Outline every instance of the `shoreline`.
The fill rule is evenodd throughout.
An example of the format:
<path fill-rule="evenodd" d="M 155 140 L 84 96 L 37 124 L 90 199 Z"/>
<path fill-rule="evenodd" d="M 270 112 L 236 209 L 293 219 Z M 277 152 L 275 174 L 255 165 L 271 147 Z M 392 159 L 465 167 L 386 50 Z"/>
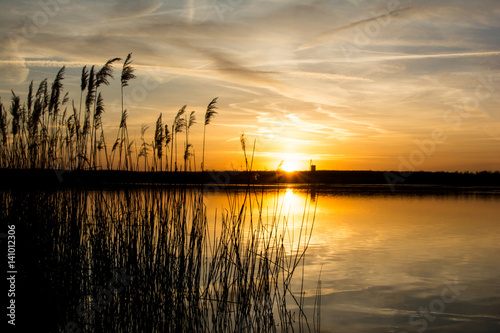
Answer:
<path fill-rule="evenodd" d="M 386 171 L 298 171 L 294 172 L 264 171 L 238 172 L 234 171 L 204 172 L 145 172 L 123 171 L 93 170 L 16 169 L 0 169 L 1 188 L 62 188 L 66 187 L 89 188 L 154 187 L 195 187 L 202 186 L 208 189 L 212 188 L 217 189 L 224 188 L 239 189 L 250 185 L 256 188 L 280 188 L 284 186 L 294 188 L 335 189 L 381 191 L 402 191 L 433 190 L 440 191 L 461 190 L 500 191 L 500 172 L 459 173 L 455 172 L 426 172 L 422 171 L 414 172 L 398 184 L 388 184 Z"/>

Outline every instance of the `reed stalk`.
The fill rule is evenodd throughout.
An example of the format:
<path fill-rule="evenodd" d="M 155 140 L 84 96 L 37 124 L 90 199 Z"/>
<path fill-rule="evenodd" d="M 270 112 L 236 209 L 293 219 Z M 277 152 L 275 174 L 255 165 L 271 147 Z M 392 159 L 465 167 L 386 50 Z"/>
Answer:
<path fill-rule="evenodd" d="M 63 81 L 66 71 L 65 67 L 60 68 L 50 86 L 47 79 L 42 80 L 36 89 L 33 81 L 30 82 L 25 103 L 15 92 L 11 91 L 10 106 L 6 107 L 0 100 L 0 168 L 39 169 L 55 168 L 68 170 L 85 169 L 133 170 L 135 166 L 132 162 L 134 140 L 130 140 L 127 126 L 128 112 L 124 107 L 124 89 L 135 76 L 130 54 L 127 55 L 121 74 L 121 117 L 116 139 L 109 153 L 102 118 L 104 111 L 104 98 L 98 88 L 109 84 L 112 78 L 113 64 L 121 58 L 109 59 L 100 70 L 86 65 L 82 68 L 79 87 L 79 101 L 72 100 L 69 110 L 67 104 L 70 99 L 69 92 L 64 91 Z M 184 144 L 184 171 L 190 171 L 193 165 L 194 149 L 189 137 L 191 127 L 195 122 L 194 111 L 185 116 L 186 105 L 177 112 L 171 127 L 163 123 L 162 115 L 157 119 L 153 142 L 147 146 L 153 148 L 151 164 L 156 171 L 177 171 L 183 168 L 178 163 L 178 134 L 185 131 L 186 138 Z M 204 170 L 206 127 L 215 114 L 217 97 L 208 106 L 205 115 L 203 142 L 202 170 Z M 135 152 L 137 160 L 144 156 L 144 146 Z M 119 156 L 115 161 L 117 152 Z M 196 170 L 196 159 L 194 165 Z"/>
<path fill-rule="evenodd" d="M 205 169 L 205 144 L 206 130 L 206 126 L 210 123 L 211 119 L 218 113 L 214 110 L 218 108 L 217 107 L 216 105 L 218 97 L 215 97 L 208 105 L 205 114 L 204 124 L 203 141 L 202 163 L 201 165 L 202 173 Z"/>

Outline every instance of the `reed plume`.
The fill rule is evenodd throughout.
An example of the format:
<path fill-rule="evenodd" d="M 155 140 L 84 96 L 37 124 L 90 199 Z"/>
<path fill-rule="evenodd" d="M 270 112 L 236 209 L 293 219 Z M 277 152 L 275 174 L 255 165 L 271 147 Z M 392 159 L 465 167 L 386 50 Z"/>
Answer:
<path fill-rule="evenodd" d="M 36 167 L 36 163 L 39 143 L 38 126 L 41 120 L 42 116 L 43 109 L 43 105 L 38 98 L 36 98 L 33 106 L 33 110 L 30 118 L 28 132 L 29 130 L 29 149 L 31 165 L 32 169 Z"/>
<path fill-rule="evenodd" d="M 187 144 L 185 150 L 184 155 L 185 167 L 185 171 L 187 171 L 187 163 L 189 156 L 193 155 L 192 154 L 190 151 L 191 147 L 192 149 L 192 144 Z"/>
<path fill-rule="evenodd" d="M 19 153 L 20 148 L 19 141 L 20 123 L 21 113 L 20 97 L 15 94 L 13 90 L 11 90 L 11 105 L 9 111 L 12 117 L 11 126 L 12 140 L 10 162 L 11 160 L 11 164 L 14 164 L 14 161 L 19 161 L 20 151 Z"/>
<path fill-rule="evenodd" d="M 105 85 L 109 85 L 109 78 L 113 79 L 113 63 L 122 59 L 120 58 L 114 58 L 107 61 L 103 67 L 96 73 L 95 78 L 95 90 L 93 104 L 94 102 L 94 109 L 93 124 L 91 130 L 91 160 L 93 163 L 93 167 L 96 168 L 97 166 L 96 162 L 97 146 L 97 126 L 98 126 L 95 122 L 98 118 L 94 115 L 97 111 L 97 101 L 95 100 L 95 96 L 99 87 L 103 84 Z M 105 134 L 101 133 L 102 137 Z"/>
<path fill-rule="evenodd" d="M 121 77 L 121 84 L 122 88 L 128 86 L 128 81 L 135 78 L 137 77 L 132 73 L 134 72 L 134 68 L 130 66 L 132 62 L 131 59 L 132 53 L 129 53 L 123 65 L 123 67 Z"/>
<path fill-rule="evenodd" d="M 166 156 L 166 168 L 164 169 L 168 170 L 169 169 L 168 154 L 169 145 L 172 139 L 172 136 L 169 130 L 169 127 L 167 123 L 164 128 L 165 129 L 164 134 L 164 139 L 166 151 L 165 158 Z"/>
<path fill-rule="evenodd" d="M 41 127 L 40 132 L 34 140 L 35 140 L 34 154 L 36 155 L 36 160 L 35 165 L 41 168 L 45 167 L 45 154 L 47 149 L 46 144 L 48 141 L 48 135 L 47 127 L 48 119 L 45 123 L 45 114 L 49 115 L 47 111 L 50 98 L 48 91 L 48 83 L 46 77 L 39 85 L 35 96 L 34 113 L 39 113 L 39 121 L 38 123 L 33 122 L 33 135 L 38 132 L 37 128 L 39 122 Z"/>
<path fill-rule="evenodd" d="M 11 131 L 14 137 L 19 134 L 20 126 L 21 108 L 20 101 L 20 97 L 15 94 L 13 90 L 11 90 L 11 102 L 10 113 L 12 117 L 12 124 Z"/>
<path fill-rule="evenodd" d="M 28 118 L 29 119 L 31 115 L 33 103 L 33 80 L 32 80 L 29 86 L 27 98 L 27 102 Z"/>
<path fill-rule="evenodd" d="M 82 92 L 86 89 L 88 82 L 89 77 L 89 73 L 86 64 L 82 69 L 81 75 L 80 86 L 81 92 Z"/>
<path fill-rule="evenodd" d="M 145 124 L 144 123 L 141 127 L 141 139 L 142 141 L 141 148 L 137 157 L 138 162 L 139 164 L 139 161 L 140 157 L 144 157 L 144 171 L 148 171 L 147 160 L 149 150 L 148 146 L 149 146 L 145 141 L 144 137 L 146 132 L 149 128 L 149 126 Z"/>
<path fill-rule="evenodd" d="M 57 159 L 57 143 L 59 139 L 57 129 L 57 121 L 60 110 L 61 102 L 61 95 L 63 87 L 62 80 L 64 79 L 65 67 L 64 65 L 58 72 L 52 84 L 51 88 L 51 92 L 48 109 L 49 117 L 49 136 L 48 159 L 49 165 L 53 165 L 53 164 Z M 64 100 L 67 96 L 62 100 Z"/>
<path fill-rule="evenodd" d="M 248 171 L 248 163 L 246 151 L 246 139 L 244 133 L 245 132 L 243 132 L 240 137 L 240 141 L 241 145 L 244 155 L 246 167 L 246 171 Z"/>
<path fill-rule="evenodd" d="M 211 119 L 218 113 L 214 110 L 217 109 L 216 102 L 217 104 L 218 97 L 216 97 L 208 104 L 207 109 L 205 115 L 204 127 L 203 138 L 203 143 L 202 162 L 201 166 L 202 168 L 202 172 L 204 171 L 204 167 L 205 167 L 204 163 L 205 149 L 205 144 L 206 126 L 210 123 Z"/>
<path fill-rule="evenodd" d="M 0 133 L 1 141 L 0 152 L 1 160 L 0 165 L 1 167 L 5 167 L 8 165 L 7 160 L 8 153 L 7 138 L 7 113 L 5 109 L 1 100 L 0 98 Z"/>
<path fill-rule="evenodd" d="M 186 172 L 187 170 L 187 163 L 188 159 L 191 154 L 189 152 L 189 147 L 191 146 L 188 141 L 189 134 L 189 130 L 195 123 L 196 122 L 195 111 L 191 111 L 191 112 L 188 119 L 187 116 L 185 121 L 186 135 L 186 144 L 184 158 L 184 168 Z"/>
<path fill-rule="evenodd" d="M 5 109 L 1 100 L 1 97 L 0 99 L 0 133 L 2 140 L 2 144 L 6 145 L 7 143 L 7 115 Z"/>
<path fill-rule="evenodd" d="M 154 145 L 156 152 L 156 157 L 159 159 L 160 163 L 160 171 L 163 171 L 162 165 L 163 149 L 163 145 L 164 137 L 162 119 L 162 114 L 160 113 L 156 123 L 155 136 L 154 141 Z M 155 168 L 157 172 L 157 166 L 155 160 Z"/>
<path fill-rule="evenodd" d="M 126 111 L 124 108 L 124 87 L 128 86 L 128 81 L 137 77 L 133 74 L 134 70 L 131 66 L 131 57 L 132 53 L 129 53 L 126 58 L 123 64 L 121 76 L 121 85 L 120 89 L 121 93 L 121 99 L 122 119 L 117 136 L 117 141 L 120 140 L 120 148 L 119 150 L 120 156 L 122 153 L 123 142 L 126 142 L 127 146 L 130 146 L 129 141 L 128 130 L 126 126 Z M 129 155 L 124 158 L 126 158 L 126 162 L 127 170 L 129 162 L 131 166 L 131 156 Z M 121 164 L 121 155 L 119 158 L 120 164 Z M 114 158 L 114 151 L 113 156 L 112 161 Z M 124 123 L 124 126 L 121 125 Z"/>
<path fill-rule="evenodd" d="M 119 61 L 122 59 L 120 58 L 114 58 L 109 60 L 108 60 L 102 68 L 97 72 L 96 77 L 96 85 L 97 89 L 101 84 L 109 85 L 109 78 L 113 79 L 114 78 L 112 74 L 113 70 L 112 66 L 114 62 Z"/>
<path fill-rule="evenodd" d="M 87 87 L 89 80 L 89 72 L 86 65 L 82 69 L 80 83 L 80 95 L 79 108 L 77 116 L 75 111 L 74 113 L 75 115 L 76 145 L 76 149 L 77 155 L 82 151 L 82 144 L 81 135 L 82 137 L 81 128 L 81 115 L 83 99 L 83 93 Z M 80 169 L 81 167 L 81 159 L 78 160 L 77 168 Z M 73 107 L 74 111 L 76 109 Z"/>
<path fill-rule="evenodd" d="M 94 148 L 94 169 L 96 166 L 96 156 L 98 150 L 100 152 L 103 148 L 106 159 L 106 165 L 109 170 L 109 161 L 107 151 L 107 145 L 106 147 L 102 121 L 102 115 L 104 112 L 104 104 L 103 99 L 101 93 L 99 93 L 96 103 L 96 107 L 94 115 L 94 134 L 100 128 L 100 139 L 98 143 L 99 147 L 97 147 L 97 152 Z"/>
<path fill-rule="evenodd" d="M 87 160 L 88 140 L 89 132 L 91 135 L 91 123 L 90 125 L 91 117 L 91 109 L 95 98 L 96 90 L 96 81 L 95 66 L 92 66 L 89 73 L 87 83 L 87 93 L 85 101 L 85 114 L 83 127 L 82 132 L 82 148 L 81 157 L 85 156 Z"/>
<path fill-rule="evenodd" d="M 122 160 L 124 142 L 127 147 L 126 138 L 125 134 L 127 130 L 127 126 L 126 121 L 128 117 L 128 115 L 127 110 L 123 110 L 119 127 L 118 132 L 117 138 L 113 147 L 112 151 L 113 153 L 111 161 L 111 165 L 113 165 L 114 159 L 114 153 L 117 149 L 119 152 L 119 159 L 118 170 L 121 170 Z M 125 161 L 125 165 L 128 169 L 128 162 L 126 158 Z"/>
<path fill-rule="evenodd" d="M 104 110 L 104 106 L 103 99 L 101 93 L 99 93 L 98 96 L 96 103 L 96 110 L 94 114 L 94 120 L 96 123 L 96 127 L 99 127 L 100 125 L 99 121 L 101 120 L 101 115 L 103 114 Z"/>
<path fill-rule="evenodd" d="M 175 171 L 177 171 L 177 133 L 181 133 L 186 125 L 185 120 L 182 116 L 185 112 L 186 106 L 185 104 L 178 112 L 175 117 L 172 126 L 172 133 L 173 137 L 172 144 L 171 156 L 172 155 L 175 145 Z M 171 164 L 173 164 L 173 160 L 171 157 Z"/>
<path fill-rule="evenodd" d="M 58 114 L 60 110 L 59 108 L 61 103 L 60 102 L 60 95 L 62 91 L 63 86 L 62 81 L 64 79 L 65 67 L 64 65 L 58 72 L 52 84 L 51 95 L 49 103 L 49 114 L 51 114 L 54 120 L 56 119 Z"/>

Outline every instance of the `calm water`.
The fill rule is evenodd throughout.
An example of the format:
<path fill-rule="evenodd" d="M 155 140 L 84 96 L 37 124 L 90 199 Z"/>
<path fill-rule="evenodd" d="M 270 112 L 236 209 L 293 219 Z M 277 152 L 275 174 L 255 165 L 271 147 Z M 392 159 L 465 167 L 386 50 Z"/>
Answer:
<path fill-rule="evenodd" d="M 296 296 L 303 295 L 303 307 L 312 329 L 314 318 L 314 302 L 320 301 L 321 332 L 500 332 L 500 197 L 499 193 L 470 192 L 459 194 L 451 192 L 383 193 L 341 189 L 311 191 L 295 188 L 268 189 L 252 194 L 249 209 L 256 215 L 261 205 L 263 229 L 282 237 L 287 249 L 303 247 L 312 227 L 305 259 L 295 272 L 292 289 Z M 158 304 L 164 304 L 162 293 L 169 290 L 167 276 L 156 276 L 165 270 L 150 254 L 157 255 L 154 245 L 161 241 L 158 235 L 158 223 L 151 231 L 144 221 L 135 223 L 128 219 L 130 213 L 151 219 L 139 201 L 148 196 L 154 205 L 162 198 L 156 190 L 138 190 L 127 198 L 120 192 L 89 193 L 82 195 L 73 191 L 36 194 L 19 193 L 15 200 L 2 193 L 0 204 L 6 208 L 1 218 L 9 224 L 16 223 L 20 291 L 24 294 L 18 298 L 18 320 L 27 324 L 37 312 L 41 318 L 39 322 L 59 331 L 73 321 L 83 328 L 84 318 L 78 314 L 78 307 L 85 303 L 88 295 L 96 295 L 117 273 L 112 270 L 121 267 L 137 277 L 127 287 L 107 301 L 105 309 L 97 312 L 94 321 L 110 331 L 130 327 L 139 332 L 152 319 L 161 327 L 162 319 Z M 236 212 L 245 199 L 244 191 L 208 192 L 204 197 L 212 240 L 220 229 L 221 213 Z M 93 210 L 103 203 L 115 209 L 115 221 L 93 221 L 93 216 L 104 216 Z M 75 216 L 87 216 L 83 226 Z M 137 232 L 127 233 L 129 228 L 137 228 Z"/>
<path fill-rule="evenodd" d="M 498 259 L 500 255 L 500 195 L 475 193 L 463 194 L 411 194 L 391 195 L 338 191 L 317 191 L 312 199 L 306 190 L 289 188 L 278 191 L 272 190 L 263 193 L 263 212 L 277 207 L 292 226 L 300 227 L 305 207 L 316 211 L 314 227 L 304 267 L 306 306 L 311 313 L 319 279 L 321 282 L 321 332 L 500 332 L 500 267 Z M 208 195 L 208 210 L 221 209 L 227 200 L 226 193 Z"/>

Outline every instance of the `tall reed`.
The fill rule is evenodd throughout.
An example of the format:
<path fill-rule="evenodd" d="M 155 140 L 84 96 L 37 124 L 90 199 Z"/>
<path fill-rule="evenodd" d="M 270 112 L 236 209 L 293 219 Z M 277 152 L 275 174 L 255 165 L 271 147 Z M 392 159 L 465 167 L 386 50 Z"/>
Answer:
<path fill-rule="evenodd" d="M 125 165 L 127 170 L 129 169 L 129 164 L 131 168 L 132 166 L 131 157 L 129 153 L 131 144 L 129 139 L 128 132 L 126 122 L 127 116 L 127 112 L 124 108 L 124 87 L 127 87 L 129 85 L 129 81 L 135 78 L 134 69 L 131 65 L 132 61 L 131 59 L 132 53 L 129 53 L 123 64 L 121 78 L 121 102 L 122 114 L 119 129 L 119 135 L 120 139 L 119 148 L 120 146 L 119 153 L 120 153 L 118 169 L 120 169 L 124 142 L 126 147 Z M 118 136 L 117 139 L 118 142 Z"/>
<path fill-rule="evenodd" d="M 269 217 L 264 214 L 263 194 L 249 187 L 240 192 L 228 193 L 227 207 L 210 218 L 205 204 L 206 197 L 201 190 L 183 188 L 162 190 L 147 188 L 137 190 L 97 191 L 70 189 L 48 192 L 21 193 L 14 191 L 0 191 L 0 207 L 5 213 L 0 218 L 1 223 L 14 223 L 37 251 L 26 257 L 27 277 L 41 281 L 43 289 L 33 289 L 35 300 L 49 302 L 50 310 L 59 314 L 50 321 L 41 321 L 39 329 L 43 331 L 63 331 L 70 321 L 83 331 L 226 332 L 242 332 L 311 331 L 312 327 L 303 311 L 304 303 L 301 288 L 294 287 L 294 276 L 304 259 L 314 222 L 308 215 L 306 207 L 299 233 L 287 217 L 280 214 L 282 207 L 277 203 Z M 110 292 L 109 281 L 118 273 L 133 276 L 118 292 Z M 287 239 L 294 232 L 294 239 Z M 33 310 L 40 304 L 33 303 Z"/>
<path fill-rule="evenodd" d="M 156 125 L 154 140 L 155 160 L 155 171 L 159 171 L 158 170 L 157 160 L 159 160 L 160 167 L 160 171 L 163 171 L 163 143 L 165 139 L 163 130 L 164 130 L 163 124 L 162 121 L 162 114 L 160 114 L 157 120 Z"/>
<path fill-rule="evenodd" d="M 143 156 L 147 164 L 151 164 L 154 171 L 179 170 L 177 146 L 177 135 L 185 130 L 186 136 L 184 151 L 184 171 L 190 170 L 191 161 L 189 157 L 194 156 L 194 148 L 189 139 L 190 128 L 195 124 L 194 112 L 184 117 L 186 105 L 177 112 L 171 128 L 163 123 L 161 114 L 157 121 L 152 145 L 154 154 L 145 154 L 144 145 L 136 154 L 136 161 L 134 166 L 132 148 L 134 141 L 129 138 L 127 120 L 129 115 L 124 103 L 124 89 L 135 76 L 130 53 L 124 61 L 121 76 L 121 116 L 116 139 L 109 153 L 102 119 L 105 109 L 104 97 L 98 88 L 110 84 L 113 77 L 113 65 L 121 58 L 111 58 L 99 70 L 94 66 L 86 66 L 82 68 L 79 85 L 79 101 L 72 100 L 69 106 L 70 97 L 69 92 L 65 92 L 63 82 L 66 71 L 65 67 L 60 68 L 50 86 L 47 79 L 42 80 L 36 90 L 33 80 L 29 84 L 26 102 L 22 101 L 19 95 L 11 90 L 10 107 L 4 106 L 0 99 L 0 168 L 37 169 L 64 169 L 69 170 L 80 169 L 139 170 L 139 160 Z M 209 104 L 205 116 L 203 144 L 203 161 L 205 146 L 205 128 L 214 114 L 216 98 Z"/>
<path fill-rule="evenodd" d="M 211 119 L 218 113 L 214 110 L 217 109 L 216 103 L 218 98 L 216 96 L 208 105 L 205 114 L 204 121 L 203 142 L 202 161 L 201 165 L 202 173 L 205 169 L 205 146 L 206 130 L 206 126 L 210 123 Z"/>
<path fill-rule="evenodd" d="M 189 116 L 188 118 L 186 114 L 185 124 L 186 140 L 185 144 L 184 163 L 184 171 L 188 171 L 188 166 L 187 166 L 189 158 L 191 154 L 190 150 L 192 146 L 189 142 L 189 132 L 190 128 L 196 123 L 195 111 L 192 111 Z"/>
<path fill-rule="evenodd" d="M 183 131 L 186 124 L 185 120 L 182 116 L 184 115 L 186 107 L 188 106 L 184 105 L 177 113 L 174 119 L 172 126 L 172 132 L 173 138 L 172 142 L 171 159 L 171 163 L 174 164 L 172 156 L 173 151 L 174 153 L 174 147 L 175 149 L 175 171 L 178 171 L 177 162 L 177 134 L 182 132 Z M 172 168 L 171 166 L 171 170 L 172 172 Z"/>

